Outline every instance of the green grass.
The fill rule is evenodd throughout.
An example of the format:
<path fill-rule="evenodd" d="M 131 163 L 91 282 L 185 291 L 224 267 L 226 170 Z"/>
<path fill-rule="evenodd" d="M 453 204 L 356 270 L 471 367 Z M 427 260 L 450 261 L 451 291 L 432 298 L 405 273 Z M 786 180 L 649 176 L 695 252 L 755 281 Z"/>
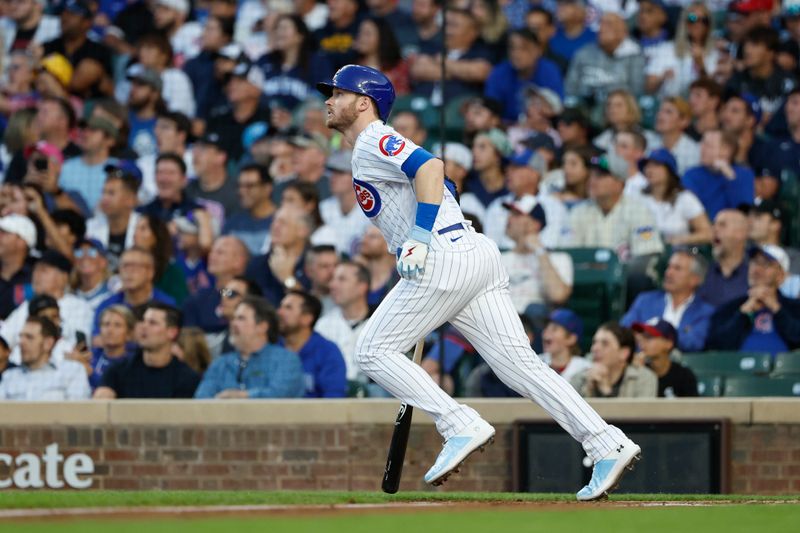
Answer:
<path fill-rule="evenodd" d="M 86 491 L 10 491 L 0 494 L 0 509 L 141 506 L 233 505 L 269 504 L 274 505 L 325 505 L 349 503 L 424 502 L 575 502 L 574 494 L 485 493 L 459 492 L 402 492 L 393 496 L 377 492 L 312 491 Z M 636 495 L 617 494 L 612 496 L 612 500 L 639 501 L 748 501 L 795 500 L 800 502 L 800 495 L 788 496 L 712 495 L 676 495 L 672 494 Z"/>
<path fill-rule="evenodd" d="M 765 531 L 772 533 L 797 532 L 800 521 L 800 506 L 739 505 L 721 506 L 710 507 L 676 508 L 607 508 L 580 506 L 581 512 L 538 509 L 526 506 L 516 509 L 461 511 L 457 513 L 442 511 L 419 511 L 411 513 L 391 513 L 375 511 L 369 513 L 294 517 L 224 517 L 180 519 L 155 519 L 149 518 L 117 520 L 64 520 L 44 522 L 0 523 L 0 532 L 29 533 L 143 533 L 210 533 L 214 532 L 279 533 L 406 533 L 429 532 L 470 533 L 515 533 L 519 532 L 544 533 L 673 533 L 677 532 L 730 533 Z"/>

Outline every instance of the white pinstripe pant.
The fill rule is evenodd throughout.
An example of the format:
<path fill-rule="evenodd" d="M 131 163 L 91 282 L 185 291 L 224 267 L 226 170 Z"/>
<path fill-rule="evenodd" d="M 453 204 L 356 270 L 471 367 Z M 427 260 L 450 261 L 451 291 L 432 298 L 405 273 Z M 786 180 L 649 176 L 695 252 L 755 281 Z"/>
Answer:
<path fill-rule="evenodd" d="M 365 374 L 397 398 L 426 412 L 434 419 L 437 429 L 446 441 L 480 415 L 467 405 L 460 404 L 441 389 L 422 368 L 411 361 L 404 355 L 416 342 L 445 322 L 450 322 L 469 340 L 502 381 L 518 393 L 542 406 L 570 435 L 582 444 L 588 456 L 597 462 L 625 437 L 617 427 L 608 425 L 562 377 L 541 361 L 531 347 L 508 293 L 508 277 L 502 265 L 498 248 L 490 239 L 469 229 L 434 236 L 426 263 L 426 270 L 421 282 L 401 280 L 378 307 L 359 337 L 355 352 L 357 362 Z"/>

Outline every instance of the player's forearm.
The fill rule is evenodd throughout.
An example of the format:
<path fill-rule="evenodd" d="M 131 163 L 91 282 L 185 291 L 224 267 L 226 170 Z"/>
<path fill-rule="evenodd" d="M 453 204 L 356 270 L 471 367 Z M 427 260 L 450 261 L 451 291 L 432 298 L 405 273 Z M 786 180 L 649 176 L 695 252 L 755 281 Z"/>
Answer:
<path fill-rule="evenodd" d="M 409 238 L 413 240 L 430 244 L 431 234 L 443 195 L 444 179 L 443 163 L 437 159 L 430 159 L 419 168 L 415 175 L 415 184 L 417 204 L 417 210 L 414 223 Z"/>

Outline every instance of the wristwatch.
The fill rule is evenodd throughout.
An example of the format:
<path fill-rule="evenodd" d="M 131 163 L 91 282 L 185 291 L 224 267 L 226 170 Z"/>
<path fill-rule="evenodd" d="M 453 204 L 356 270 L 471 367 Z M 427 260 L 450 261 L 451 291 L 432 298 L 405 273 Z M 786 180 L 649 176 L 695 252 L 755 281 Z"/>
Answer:
<path fill-rule="evenodd" d="M 290 276 L 284 281 L 284 285 L 286 289 L 294 289 L 297 285 L 297 280 L 294 276 Z"/>

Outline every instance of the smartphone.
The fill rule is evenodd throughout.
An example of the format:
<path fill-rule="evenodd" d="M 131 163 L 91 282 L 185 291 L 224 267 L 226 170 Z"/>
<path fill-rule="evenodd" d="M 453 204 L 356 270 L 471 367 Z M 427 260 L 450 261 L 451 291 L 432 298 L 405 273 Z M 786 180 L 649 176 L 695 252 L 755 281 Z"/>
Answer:
<path fill-rule="evenodd" d="M 88 348 L 86 335 L 81 331 L 76 331 L 76 347 L 81 351 L 87 350 L 87 346 Z"/>

